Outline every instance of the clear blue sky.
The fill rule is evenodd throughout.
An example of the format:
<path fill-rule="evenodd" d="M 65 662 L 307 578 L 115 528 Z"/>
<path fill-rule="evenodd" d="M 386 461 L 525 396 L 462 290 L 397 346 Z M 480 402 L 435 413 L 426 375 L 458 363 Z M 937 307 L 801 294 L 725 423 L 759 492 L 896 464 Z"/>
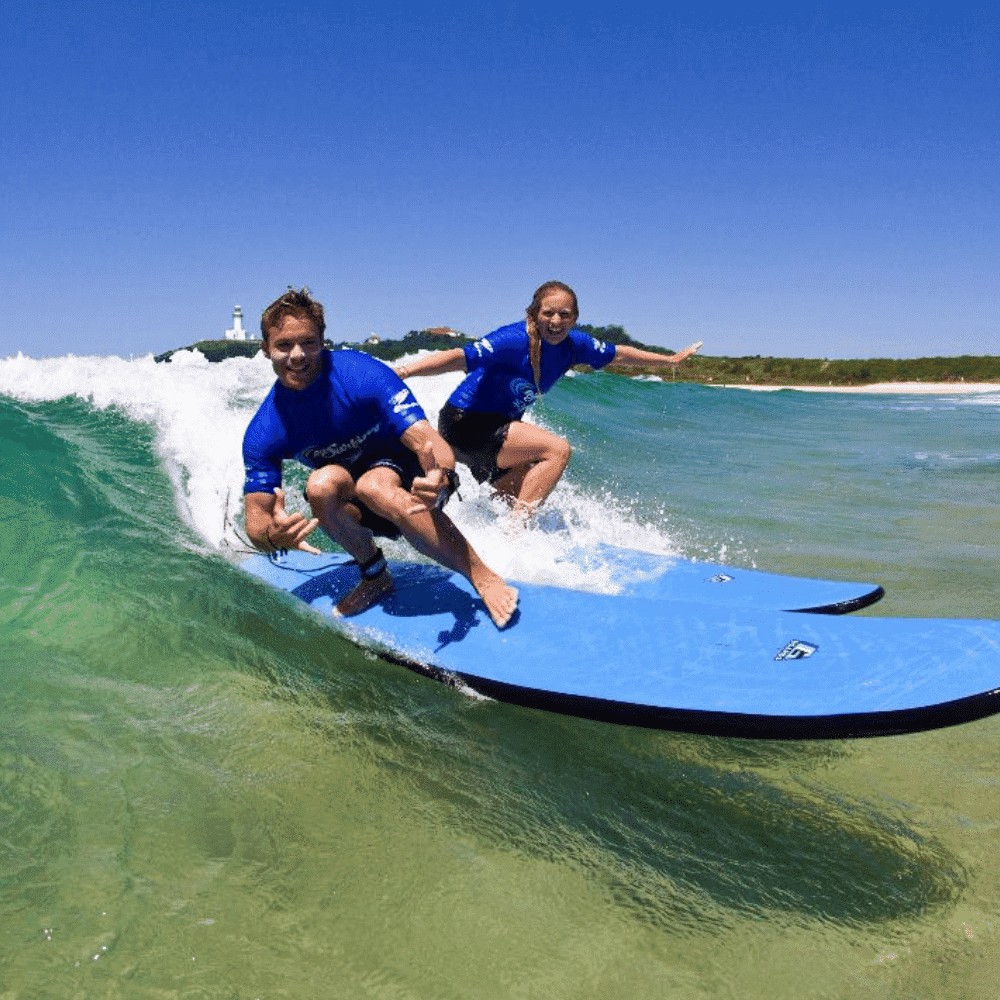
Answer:
<path fill-rule="evenodd" d="M 555 276 L 577 288 L 584 323 L 621 323 L 636 340 L 678 348 L 703 338 L 706 354 L 852 357 L 998 353 L 999 53 L 997 4 L 876 7 L 683 6 L 531 4 L 334 4 L 13 2 L 1 14 L 0 285 L 8 337 L 0 355 L 145 354 L 223 334 L 237 302 L 254 328 L 262 308 L 289 284 L 307 284 L 326 305 L 331 337 L 352 340 L 447 324 L 475 336 L 521 317 L 535 285 Z"/>

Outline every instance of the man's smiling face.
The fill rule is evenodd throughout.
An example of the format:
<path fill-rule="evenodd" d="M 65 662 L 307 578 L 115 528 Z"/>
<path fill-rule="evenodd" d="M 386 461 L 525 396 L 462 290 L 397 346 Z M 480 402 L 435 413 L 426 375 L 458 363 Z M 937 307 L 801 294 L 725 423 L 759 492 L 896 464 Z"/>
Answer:
<path fill-rule="evenodd" d="M 314 323 L 310 319 L 293 315 L 286 315 L 277 326 L 269 329 L 267 338 L 262 348 L 265 355 L 271 361 L 274 372 L 281 384 L 292 390 L 300 391 L 309 387 L 321 374 L 322 364 L 323 339 Z"/>

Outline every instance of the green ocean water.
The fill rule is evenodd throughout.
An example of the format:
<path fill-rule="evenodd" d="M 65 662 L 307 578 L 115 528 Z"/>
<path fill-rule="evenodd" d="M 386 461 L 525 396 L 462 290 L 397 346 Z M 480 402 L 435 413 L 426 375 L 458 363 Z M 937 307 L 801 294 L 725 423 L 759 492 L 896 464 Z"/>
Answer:
<path fill-rule="evenodd" d="M 735 741 L 609 726 L 474 699 L 353 648 L 316 617 L 240 572 L 240 434 L 272 379 L 266 363 L 243 361 L 211 365 L 183 356 L 170 365 L 96 358 L 0 360 L 0 998 L 653 998 L 974 998 L 995 996 L 1000 957 L 999 719 L 903 738 L 803 743 Z M 576 448 L 565 484 L 553 498 L 576 543 L 606 541 L 784 573 L 883 583 L 888 596 L 865 615 L 996 618 L 1000 395 L 874 396 L 724 390 L 599 375 L 566 379 L 537 409 L 536 420 L 566 435 Z M 575 585 L 551 535 L 531 533 L 512 545 L 486 503 L 467 487 L 454 515 L 486 559 L 511 577 Z M 447 377 L 412 383 L 432 414 L 451 386 Z"/>

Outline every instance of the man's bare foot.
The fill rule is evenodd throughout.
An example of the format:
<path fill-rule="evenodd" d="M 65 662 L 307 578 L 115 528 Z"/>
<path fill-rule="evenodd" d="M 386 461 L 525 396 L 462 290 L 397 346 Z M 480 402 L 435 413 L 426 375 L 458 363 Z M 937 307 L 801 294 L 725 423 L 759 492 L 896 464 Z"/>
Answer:
<path fill-rule="evenodd" d="M 519 594 L 518 589 L 508 586 L 500 576 L 484 567 L 484 572 L 477 575 L 478 579 L 472 581 L 494 623 L 498 628 L 502 628 L 508 624 L 517 607 Z"/>
<path fill-rule="evenodd" d="M 334 610 L 334 616 L 350 616 L 358 614 L 368 609 L 393 589 L 394 581 L 390 573 L 387 569 L 373 579 L 362 578 L 358 585 L 337 604 Z"/>

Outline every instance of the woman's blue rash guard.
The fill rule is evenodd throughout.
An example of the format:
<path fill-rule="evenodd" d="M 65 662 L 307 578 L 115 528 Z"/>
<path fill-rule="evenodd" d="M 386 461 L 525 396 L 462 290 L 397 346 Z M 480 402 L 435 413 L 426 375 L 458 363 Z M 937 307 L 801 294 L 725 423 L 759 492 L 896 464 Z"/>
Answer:
<path fill-rule="evenodd" d="M 413 423 L 427 418 L 410 391 L 388 366 L 359 351 L 324 351 L 322 373 L 304 391 L 291 390 L 277 381 L 253 418 L 244 435 L 243 452 L 246 474 L 244 493 L 271 493 L 282 484 L 282 460 L 294 458 L 312 469 L 331 464 L 350 466 L 364 458 L 374 461 L 395 456 L 413 458 L 413 454 L 399 439 Z"/>
<path fill-rule="evenodd" d="M 615 358 L 615 345 L 605 343 L 576 328 L 571 329 L 567 337 L 557 346 L 541 341 L 541 385 L 536 389 L 529 351 L 529 341 L 525 321 L 502 327 L 476 342 L 464 347 L 467 376 L 449 398 L 448 403 L 460 410 L 479 413 L 504 414 L 512 420 L 518 419 L 540 394 L 546 392 L 574 365 L 585 364 L 595 369 L 601 369 Z"/>

